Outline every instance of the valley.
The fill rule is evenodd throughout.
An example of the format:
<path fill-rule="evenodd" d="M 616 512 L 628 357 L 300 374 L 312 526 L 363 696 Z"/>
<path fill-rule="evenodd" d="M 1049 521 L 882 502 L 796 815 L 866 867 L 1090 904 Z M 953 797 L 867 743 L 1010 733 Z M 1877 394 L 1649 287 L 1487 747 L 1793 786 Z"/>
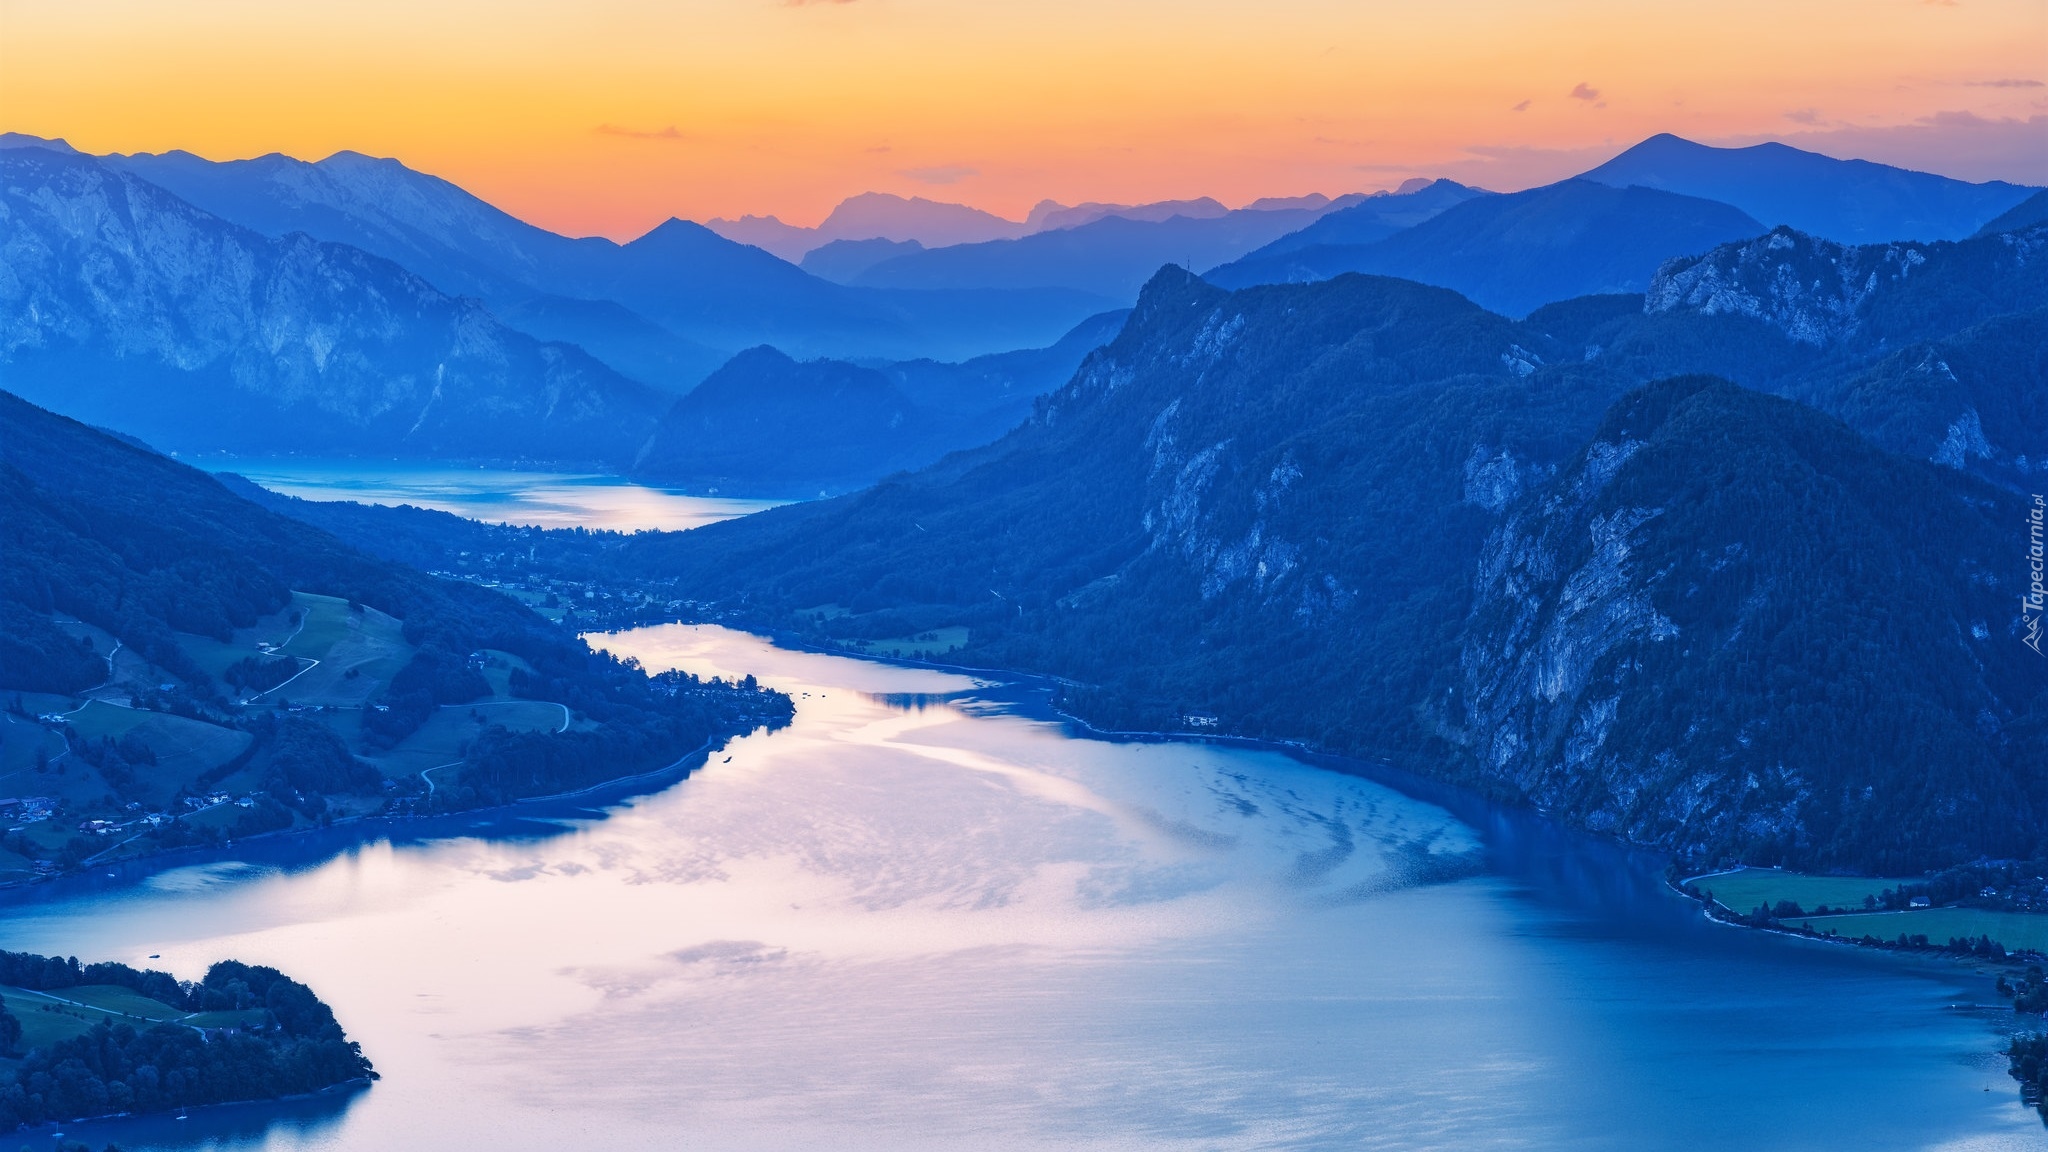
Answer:
<path fill-rule="evenodd" d="M 552 1147 L 1063 1147 L 1990 1148 L 2033 1146 L 2047 1117 L 2048 665 L 2039 661 L 2038 491 L 2048 470 L 2048 235 L 2031 185 L 1958 179 L 1773 144 L 1711 146 L 1664 134 L 1509 192 L 1425 175 L 1338 194 L 1038 204 L 1010 215 L 894 192 L 845 197 L 814 228 L 767 216 L 664 221 L 616 239 L 551 232 L 397 159 L 104 152 L 9 132 L 0 146 L 0 921 L 0 1056 L 0 1127 L 75 1121 L 89 1149 Z M 594 135 L 668 148 L 678 130 Z"/>

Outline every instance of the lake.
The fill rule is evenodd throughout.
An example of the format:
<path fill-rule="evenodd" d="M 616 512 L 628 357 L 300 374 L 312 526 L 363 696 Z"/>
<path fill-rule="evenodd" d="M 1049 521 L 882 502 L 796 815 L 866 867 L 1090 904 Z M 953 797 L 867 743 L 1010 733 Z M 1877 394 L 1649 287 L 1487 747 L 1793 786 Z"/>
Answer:
<path fill-rule="evenodd" d="M 280 966 L 328 999 L 385 1077 L 370 1089 L 333 1098 L 70 1128 L 68 1136 L 140 1149 L 1059 1149 L 2013 1149 L 2045 1143 L 1994 1052 L 2006 1024 L 1986 977 L 1965 968 L 1719 927 L 1662 887 L 1655 859 L 1448 791 L 1417 794 L 1249 747 L 1092 739 L 1057 721 L 1036 688 L 773 647 L 759 638 L 712 627 L 665 625 L 603 639 L 648 666 L 757 677 L 797 697 L 792 727 L 738 740 L 681 783 L 600 811 L 531 805 L 487 835 L 395 826 L 397 842 L 255 844 L 146 876 L 72 879 L 4 895 L 4 947 L 162 965 L 190 979 L 221 956 Z"/>
<path fill-rule="evenodd" d="M 536 472 L 461 466 L 432 462 L 325 461 L 288 457 L 263 459 L 207 456 L 188 461 L 211 472 L 233 472 L 274 491 L 310 500 L 347 501 L 390 505 L 407 504 L 446 511 L 485 522 L 557 528 L 685 530 L 752 513 L 787 502 L 697 495 L 635 484 L 618 477 L 599 474 Z"/>

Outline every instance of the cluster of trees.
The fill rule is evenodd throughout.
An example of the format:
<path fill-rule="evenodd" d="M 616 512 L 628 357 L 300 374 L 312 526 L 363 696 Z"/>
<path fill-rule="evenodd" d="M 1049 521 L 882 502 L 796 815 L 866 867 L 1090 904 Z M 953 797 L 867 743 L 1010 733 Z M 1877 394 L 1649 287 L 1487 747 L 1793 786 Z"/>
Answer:
<path fill-rule="evenodd" d="M 92 687 L 106 680 L 107 665 L 88 642 L 75 638 L 56 626 L 45 612 L 39 612 L 20 600 L 9 599 L 0 590 L 0 668 L 7 668 L 6 685 L 25 691 L 68 693 Z M 8 530 L 0 524 L 0 535 Z"/>
<path fill-rule="evenodd" d="M 132 731 L 117 739 L 105 736 L 95 739 L 67 730 L 65 735 L 72 753 L 95 767 L 106 782 L 119 796 L 126 797 L 134 794 L 138 771 L 157 765 L 157 755 L 151 747 Z"/>
<path fill-rule="evenodd" d="M 2012 1037 L 2008 1047 L 2009 1074 L 2019 1082 L 2022 1099 L 2039 1111 L 2045 1124 L 2048 1124 L 2048 1034 L 2020 1034 Z"/>
<path fill-rule="evenodd" d="M 298 660 L 289 656 L 279 656 L 268 659 L 250 656 L 235 662 L 224 671 L 221 678 L 232 687 L 245 692 L 265 692 L 293 678 L 299 671 Z"/>
<path fill-rule="evenodd" d="M 401 668 L 381 697 L 381 710 L 372 710 L 364 715 L 362 728 L 365 743 L 374 748 L 391 748 L 416 731 L 440 705 L 466 703 L 492 694 L 492 689 L 480 672 L 470 666 L 465 652 L 453 651 L 436 637 L 424 641 L 407 664 Z"/>
<path fill-rule="evenodd" d="M 0 982 L 36 990 L 56 991 L 81 985 L 114 984 L 186 1012 L 260 1011 L 260 1019 L 239 1027 L 206 1029 L 182 1023 L 161 1023 L 139 1029 L 125 1023 L 98 1022 L 89 1032 L 22 1054 L 10 1083 L 0 1086 L 0 1128 L 134 1111 L 150 1111 L 287 1096 L 377 1076 L 357 1043 L 349 1041 L 329 1008 L 309 988 L 272 968 L 225 961 L 213 965 L 199 983 L 181 983 L 169 974 L 105 962 L 81 966 L 77 960 L 0 951 Z M 0 1036 L 20 1041 L 20 1023 L 0 1005 Z"/>
<path fill-rule="evenodd" d="M 487 727 L 473 740 L 460 773 L 454 802 L 461 805 L 502 803 L 513 799 L 577 790 L 611 779 L 662 769 L 714 739 L 758 727 L 780 728 L 793 718 L 794 704 L 786 695 L 763 688 L 750 675 L 735 684 L 672 671 L 650 678 L 635 661 L 593 653 L 577 675 L 530 674 L 515 669 L 509 684 L 514 695 L 562 703 L 595 726 L 559 732 L 511 732 L 496 724 Z"/>

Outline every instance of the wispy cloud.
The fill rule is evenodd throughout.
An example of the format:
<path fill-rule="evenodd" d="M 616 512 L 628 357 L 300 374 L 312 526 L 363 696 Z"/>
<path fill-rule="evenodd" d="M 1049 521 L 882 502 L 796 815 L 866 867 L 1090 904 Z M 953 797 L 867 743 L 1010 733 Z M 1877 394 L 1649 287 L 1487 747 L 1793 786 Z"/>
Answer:
<path fill-rule="evenodd" d="M 1575 86 L 1567 95 L 1571 98 L 1591 102 L 1599 101 L 1601 97 L 1601 91 L 1582 81 Z"/>
<path fill-rule="evenodd" d="M 1521 112 L 1525 111 L 1532 106 L 1533 101 L 1530 99 L 1524 99 L 1512 106 L 1511 111 L 1516 112 Z"/>
<path fill-rule="evenodd" d="M 1784 118 L 1793 122 L 1809 126 L 1818 124 L 1821 120 L 1821 116 L 1818 110 L 1810 108 L 1789 110 L 1783 113 Z"/>
<path fill-rule="evenodd" d="M 654 130 L 645 130 L 623 127 L 607 123 L 600 125 L 594 130 L 596 134 L 630 139 L 671 141 L 685 139 L 685 135 L 673 124 Z"/>
<path fill-rule="evenodd" d="M 969 166 L 959 165 L 945 165 L 943 166 L 915 167 L 899 170 L 899 174 L 922 183 L 933 185 L 948 185 L 955 184 L 964 179 L 978 174 L 978 169 Z"/>
<path fill-rule="evenodd" d="M 2035 88 L 2048 87 L 2043 81 L 2034 79 L 2016 78 L 1998 78 L 1993 79 L 1963 82 L 1964 86 L 1996 88 Z"/>

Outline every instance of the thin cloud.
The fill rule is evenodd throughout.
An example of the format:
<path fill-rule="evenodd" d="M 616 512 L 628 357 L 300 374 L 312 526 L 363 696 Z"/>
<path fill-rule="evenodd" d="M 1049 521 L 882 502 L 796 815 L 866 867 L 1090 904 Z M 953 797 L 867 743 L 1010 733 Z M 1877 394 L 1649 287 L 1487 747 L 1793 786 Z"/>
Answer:
<path fill-rule="evenodd" d="M 2048 85 L 2041 80 L 2018 78 L 2000 78 L 1996 79 L 1963 82 L 1964 86 L 1996 88 L 2040 88 Z"/>
<path fill-rule="evenodd" d="M 1599 101 L 1601 97 L 1601 91 L 1591 87 L 1587 82 L 1580 82 L 1567 94 L 1571 98 L 1591 102 Z"/>
<path fill-rule="evenodd" d="M 607 123 L 599 125 L 595 130 L 595 134 L 629 139 L 650 140 L 681 140 L 686 137 L 674 124 L 655 130 L 642 130 L 623 127 Z"/>
<path fill-rule="evenodd" d="M 1817 109 L 1808 108 L 1790 110 L 1783 113 L 1785 119 L 1804 125 L 1812 126 L 1821 123 L 1821 116 Z"/>
<path fill-rule="evenodd" d="M 1533 101 L 1530 99 L 1524 99 L 1512 106 L 1511 111 L 1519 113 L 1525 111 L 1532 106 Z"/>
<path fill-rule="evenodd" d="M 933 185 L 951 185 L 978 174 L 978 169 L 969 166 L 959 165 L 917 167 L 899 170 L 899 174 L 922 183 Z"/>

